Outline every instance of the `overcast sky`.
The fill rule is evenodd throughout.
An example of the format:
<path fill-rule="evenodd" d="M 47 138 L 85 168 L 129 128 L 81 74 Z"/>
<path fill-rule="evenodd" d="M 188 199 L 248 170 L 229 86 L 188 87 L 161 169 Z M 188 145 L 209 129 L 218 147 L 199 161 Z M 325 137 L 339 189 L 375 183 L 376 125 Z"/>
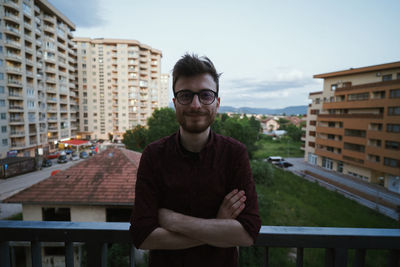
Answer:
<path fill-rule="evenodd" d="M 134 39 L 162 51 L 162 72 L 170 74 L 174 64 L 185 52 L 208 56 L 214 63 L 218 71 L 222 73 L 220 84 L 221 104 L 225 106 L 278 108 L 308 104 L 308 93 L 322 89 L 322 80 L 312 79 L 312 75 L 328 72 L 391 62 L 400 61 L 400 0 L 314 0 L 310 1 L 268 0 L 253 1 L 213 0 L 190 1 L 186 0 L 79 0 L 48 0 L 76 25 L 75 37 Z"/>

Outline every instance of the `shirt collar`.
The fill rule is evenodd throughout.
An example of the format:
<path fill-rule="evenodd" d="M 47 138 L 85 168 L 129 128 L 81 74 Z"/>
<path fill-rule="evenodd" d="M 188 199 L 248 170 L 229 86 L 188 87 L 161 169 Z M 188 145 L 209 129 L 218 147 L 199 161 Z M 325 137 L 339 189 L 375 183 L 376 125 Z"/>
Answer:
<path fill-rule="evenodd" d="M 210 128 L 210 131 L 207 143 L 206 144 L 203 149 L 199 152 L 200 158 L 205 154 L 207 150 L 211 148 L 214 142 L 215 138 L 215 134 Z M 180 131 L 179 129 L 175 135 L 176 149 L 178 153 L 185 157 L 188 157 L 188 154 L 182 149 L 184 149 L 180 142 Z"/>

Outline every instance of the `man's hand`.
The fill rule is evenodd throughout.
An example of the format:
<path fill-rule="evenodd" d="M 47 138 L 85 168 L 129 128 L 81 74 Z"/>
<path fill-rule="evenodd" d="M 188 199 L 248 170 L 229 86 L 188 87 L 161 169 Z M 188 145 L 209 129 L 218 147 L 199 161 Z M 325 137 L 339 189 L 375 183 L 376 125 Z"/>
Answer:
<path fill-rule="evenodd" d="M 217 219 L 236 219 L 236 218 L 242 211 L 245 207 L 244 203 L 246 199 L 245 193 L 243 190 L 239 191 L 235 189 L 227 195 L 225 197 L 220 207 L 217 215 Z"/>

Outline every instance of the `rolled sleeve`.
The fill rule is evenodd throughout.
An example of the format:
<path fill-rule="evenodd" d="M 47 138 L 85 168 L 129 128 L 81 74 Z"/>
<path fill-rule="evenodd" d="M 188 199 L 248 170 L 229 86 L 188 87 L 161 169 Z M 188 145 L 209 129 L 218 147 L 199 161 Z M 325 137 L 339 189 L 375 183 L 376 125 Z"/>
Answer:
<path fill-rule="evenodd" d="M 130 232 L 132 236 L 134 245 L 138 248 L 148 236 L 150 234 L 159 226 L 158 219 L 158 210 L 159 204 L 158 197 L 158 188 L 156 178 L 152 164 L 150 149 L 146 148 L 143 152 L 138 170 L 135 192 L 135 202 L 130 223 Z"/>

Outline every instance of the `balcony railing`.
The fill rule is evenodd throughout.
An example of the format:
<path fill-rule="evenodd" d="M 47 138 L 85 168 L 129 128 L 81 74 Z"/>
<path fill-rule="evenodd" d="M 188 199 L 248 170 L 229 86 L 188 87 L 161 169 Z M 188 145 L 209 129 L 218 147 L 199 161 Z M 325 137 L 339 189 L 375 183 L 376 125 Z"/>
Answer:
<path fill-rule="evenodd" d="M 397 266 L 400 262 L 400 229 L 339 228 L 303 227 L 269 226 L 263 226 L 255 245 L 259 247 L 265 247 L 264 266 L 269 266 L 269 248 L 280 247 L 297 248 L 296 266 L 303 266 L 304 248 L 325 248 L 325 262 L 320 266 L 347 266 L 348 253 L 349 249 L 355 249 L 354 266 L 365 266 L 366 249 L 373 249 L 390 250 L 387 266 Z M 82 242 L 87 244 L 87 256 L 88 266 L 106 266 L 107 243 L 119 243 L 132 244 L 131 237 L 128 231 L 129 223 L 89 223 L 67 222 L 19 221 L 0 221 L 0 267 L 11 267 L 10 248 L 10 242 L 23 241 L 31 243 L 32 267 L 42 266 L 42 254 L 41 246 L 42 242 L 65 242 L 65 261 L 67 267 L 74 266 L 74 257 L 73 246 L 74 242 Z M 131 267 L 135 265 L 134 254 L 134 247 L 131 245 L 130 256 Z"/>

